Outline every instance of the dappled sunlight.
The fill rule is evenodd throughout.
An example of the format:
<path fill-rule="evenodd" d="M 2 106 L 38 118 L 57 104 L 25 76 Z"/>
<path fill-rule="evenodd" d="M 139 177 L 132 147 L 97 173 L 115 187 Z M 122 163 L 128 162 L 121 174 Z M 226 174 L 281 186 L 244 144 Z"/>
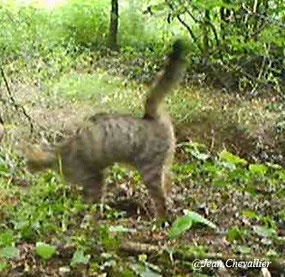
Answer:
<path fill-rule="evenodd" d="M 38 3 L 38 4 L 48 8 L 49 9 L 51 9 L 61 5 L 67 2 L 67 0 L 39 0 Z"/>
<path fill-rule="evenodd" d="M 52 9 L 61 5 L 67 2 L 69 0 L 2 0 L 1 2 L 5 3 L 9 3 L 13 5 L 13 4 L 18 5 L 30 5 L 42 8 Z"/>

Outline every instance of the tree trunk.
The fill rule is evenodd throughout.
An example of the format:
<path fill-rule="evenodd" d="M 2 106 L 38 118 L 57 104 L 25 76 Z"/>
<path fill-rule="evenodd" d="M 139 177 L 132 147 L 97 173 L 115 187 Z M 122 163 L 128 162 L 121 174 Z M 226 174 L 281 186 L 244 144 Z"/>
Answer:
<path fill-rule="evenodd" d="M 204 20 L 202 28 L 203 32 L 203 64 L 207 64 L 208 59 L 209 55 L 209 28 L 210 16 L 210 12 L 207 8 L 205 11 L 205 13 Z"/>
<path fill-rule="evenodd" d="M 110 22 L 109 41 L 109 47 L 113 50 L 117 50 L 118 46 L 117 41 L 118 25 L 119 19 L 119 11 L 118 0 L 111 0 L 111 9 Z"/>

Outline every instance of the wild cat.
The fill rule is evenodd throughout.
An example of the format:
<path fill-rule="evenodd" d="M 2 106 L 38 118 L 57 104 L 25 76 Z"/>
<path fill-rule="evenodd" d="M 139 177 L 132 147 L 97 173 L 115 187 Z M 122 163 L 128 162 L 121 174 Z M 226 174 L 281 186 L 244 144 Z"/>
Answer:
<path fill-rule="evenodd" d="M 154 202 L 157 216 L 162 218 L 167 215 L 166 198 L 171 182 L 171 174 L 170 170 L 175 150 L 175 135 L 169 114 L 162 107 L 162 101 L 166 94 L 171 91 L 181 78 L 185 66 L 183 41 L 177 40 L 174 44 L 171 52 L 163 69 L 150 87 L 150 92 L 145 104 L 145 112 L 143 117 L 139 118 L 129 115 L 112 114 L 102 113 L 94 115 L 84 122 L 74 135 L 56 146 L 26 145 L 24 150 L 28 168 L 31 172 L 35 172 L 50 169 L 61 172 L 67 181 L 82 186 L 84 197 L 90 204 L 101 200 L 104 189 L 105 169 L 115 163 L 126 163 L 135 167 L 140 173 Z"/>

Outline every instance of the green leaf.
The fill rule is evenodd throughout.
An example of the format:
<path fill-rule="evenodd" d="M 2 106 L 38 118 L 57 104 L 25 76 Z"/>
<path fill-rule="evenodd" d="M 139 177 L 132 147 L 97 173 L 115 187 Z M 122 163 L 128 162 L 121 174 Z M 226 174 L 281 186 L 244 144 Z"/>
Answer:
<path fill-rule="evenodd" d="M 14 240 L 13 232 L 9 230 L 7 231 L 6 231 L 0 234 L 0 246 L 11 246 L 13 244 Z"/>
<path fill-rule="evenodd" d="M 284 209 L 279 212 L 279 216 L 282 221 L 285 221 L 285 209 Z"/>
<path fill-rule="evenodd" d="M 233 227 L 229 229 L 227 233 L 227 239 L 229 242 L 233 242 L 234 240 L 238 240 L 243 239 L 243 234 L 241 230 L 237 227 Z"/>
<path fill-rule="evenodd" d="M 0 257 L 2 258 L 9 259 L 18 258 L 19 256 L 19 251 L 16 247 L 12 246 L 9 246 L 5 247 L 1 249 L 0 250 Z"/>
<path fill-rule="evenodd" d="M 206 0 L 208 1 L 200 0 L 194 0 L 196 1 L 192 1 L 191 3 L 194 7 L 199 8 L 199 7 L 205 9 L 213 9 L 219 7 L 224 7 L 229 9 L 233 9 L 235 6 L 232 4 L 226 3 L 225 1 L 221 0 Z"/>
<path fill-rule="evenodd" d="M 211 228 L 216 229 L 217 229 L 217 226 L 211 222 L 200 215 L 194 212 L 189 212 L 188 210 L 187 214 L 177 219 L 173 224 L 169 232 L 169 238 L 173 239 L 176 238 L 192 227 L 193 224 L 197 223 L 201 223 Z"/>
<path fill-rule="evenodd" d="M 281 167 L 280 165 L 267 162 L 266 165 L 271 168 L 276 169 L 282 169 L 282 165 Z"/>
<path fill-rule="evenodd" d="M 158 3 L 160 4 L 152 5 L 151 7 L 153 12 L 163 11 L 167 6 L 166 3 Z"/>
<path fill-rule="evenodd" d="M 255 196 L 259 193 L 258 192 L 255 186 L 251 184 L 246 185 L 242 190 L 246 192 L 247 192 L 253 196 Z"/>
<path fill-rule="evenodd" d="M 47 244 L 42 242 L 37 242 L 36 247 L 36 253 L 42 258 L 46 260 L 50 259 L 56 252 L 56 247 L 52 245 Z"/>
<path fill-rule="evenodd" d="M 136 231 L 135 229 L 127 228 L 121 225 L 116 225 L 118 226 L 111 226 L 107 229 L 109 229 L 109 232 L 126 233 L 135 233 Z"/>
<path fill-rule="evenodd" d="M 276 231 L 274 229 L 265 227 L 263 226 L 253 226 L 253 229 L 256 234 L 263 237 L 272 237 L 276 236 Z"/>
<path fill-rule="evenodd" d="M 266 254 L 267 257 L 279 257 L 279 255 L 277 251 L 273 249 L 271 249 L 267 251 Z"/>
<path fill-rule="evenodd" d="M 225 180 L 214 180 L 213 183 L 215 186 L 220 187 L 226 187 L 224 186 L 228 185 L 228 182 Z"/>
<path fill-rule="evenodd" d="M 147 255 L 146 254 L 142 254 L 138 256 L 138 260 L 141 262 L 146 262 L 147 260 Z"/>
<path fill-rule="evenodd" d="M 187 211 L 186 214 L 187 217 L 193 221 L 193 223 L 201 223 L 211 228 L 216 229 L 217 229 L 217 226 L 213 223 L 203 217 L 199 214 L 194 212 Z"/>
<path fill-rule="evenodd" d="M 253 211 L 247 210 L 243 210 L 242 212 L 242 216 L 246 218 L 253 219 L 258 218 L 258 215 Z"/>
<path fill-rule="evenodd" d="M 285 182 L 285 170 L 281 170 L 276 173 L 278 174 L 280 179 L 284 182 Z"/>
<path fill-rule="evenodd" d="M 276 227 L 276 223 L 273 218 L 272 218 L 268 216 L 261 216 L 263 217 L 259 217 L 259 220 L 265 223 L 265 226 L 270 229 L 275 229 Z"/>
<path fill-rule="evenodd" d="M 162 277 L 162 275 L 152 270 L 151 268 L 147 267 L 146 267 L 144 272 L 141 273 L 141 276 L 144 277 Z"/>
<path fill-rule="evenodd" d="M 136 263 L 138 264 L 131 264 L 130 267 L 138 276 L 143 277 L 162 277 L 162 275 L 156 272 L 146 265 Z"/>
<path fill-rule="evenodd" d="M 195 151 L 191 151 L 191 154 L 196 158 L 199 160 L 205 161 L 206 160 L 210 157 L 210 155 L 203 153 L 202 153 Z"/>
<path fill-rule="evenodd" d="M 254 173 L 262 176 L 265 175 L 268 169 L 268 167 L 264 165 L 252 164 L 249 166 L 249 170 Z"/>
<path fill-rule="evenodd" d="M 7 262 L 5 261 L 0 261 L 0 272 L 3 272 L 7 267 Z"/>
<path fill-rule="evenodd" d="M 221 152 L 219 156 L 221 160 L 225 161 L 229 163 L 237 165 L 238 164 L 242 165 L 246 165 L 247 163 L 247 161 L 235 155 L 234 155 L 231 153 L 224 150 L 224 151 Z"/>
<path fill-rule="evenodd" d="M 193 221 L 186 215 L 184 216 L 179 218 L 175 220 L 170 230 L 168 235 L 170 239 L 174 239 L 176 238 L 192 227 Z"/>
<path fill-rule="evenodd" d="M 251 252 L 251 248 L 247 246 L 237 246 L 236 251 L 241 254 L 250 254 Z"/>
<path fill-rule="evenodd" d="M 90 255 L 84 255 L 84 251 L 82 250 L 77 250 L 73 255 L 71 263 L 72 267 L 73 266 L 80 264 L 88 264 L 88 263 L 90 259 Z"/>

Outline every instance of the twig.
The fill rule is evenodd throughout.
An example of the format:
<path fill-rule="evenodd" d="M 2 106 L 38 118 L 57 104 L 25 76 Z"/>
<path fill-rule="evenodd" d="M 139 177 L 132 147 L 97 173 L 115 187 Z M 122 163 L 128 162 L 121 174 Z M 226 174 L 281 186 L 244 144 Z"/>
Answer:
<path fill-rule="evenodd" d="M 195 35 L 194 34 L 194 33 L 188 24 L 182 19 L 180 15 L 178 15 L 176 16 L 179 22 L 187 29 L 191 36 L 193 40 L 197 45 L 200 50 L 202 50 Z"/>
<path fill-rule="evenodd" d="M 27 113 L 25 108 L 21 105 L 17 103 L 12 93 L 10 88 L 6 77 L 3 69 L 1 65 L 0 69 L 2 78 L 3 78 L 5 85 L 7 91 L 10 99 L 13 105 L 17 111 L 21 111 L 27 119 L 30 125 L 30 135 L 32 135 L 34 130 L 34 128 L 33 124 L 32 119 L 28 113 Z"/>
<path fill-rule="evenodd" d="M 198 42 L 198 41 L 194 33 L 189 25 L 182 19 L 180 15 L 176 15 L 176 17 L 178 20 L 188 31 L 193 40 L 196 44 L 201 52 L 202 52 L 202 49 Z M 167 0 L 166 1 L 166 2 L 169 7 L 172 11 L 176 11 L 175 10 L 172 4 Z"/>
<path fill-rule="evenodd" d="M 2 123 L 0 123 L 0 144 L 4 136 L 5 132 L 4 125 L 3 127 Z M 2 121 L 2 118 L 1 119 Z"/>
<path fill-rule="evenodd" d="M 285 28 L 285 25 L 277 19 L 271 18 L 267 16 L 261 14 L 255 11 L 252 11 L 248 8 L 247 8 L 245 3 L 243 3 L 242 6 L 243 10 L 247 12 L 248 15 L 254 16 L 260 18 L 266 22 L 272 24 L 274 24 L 280 27 L 281 28 Z"/>
<path fill-rule="evenodd" d="M 268 56 L 264 55 L 262 62 L 261 68 L 260 69 L 259 74 L 257 78 L 257 81 L 259 81 L 261 78 L 264 72 L 265 65 L 266 63 L 267 57 Z M 251 94 L 254 94 L 259 85 L 259 82 L 257 82 L 256 83 L 251 91 L 250 95 Z"/>
<path fill-rule="evenodd" d="M 0 113 L 0 124 L 2 124 L 3 126 L 4 122 L 2 115 Z"/>
<path fill-rule="evenodd" d="M 213 32 L 217 46 L 218 46 L 218 51 L 221 61 L 223 61 L 223 58 L 220 46 L 220 41 L 218 35 L 218 34 L 215 27 L 211 21 L 207 20 L 206 23 L 206 24 L 210 26 Z M 185 6 L 185 10 L 188 15 L 192 18 L 195 23 L 199 24 L 203 24 L 204 23 L 200 20 L 194 17 L 194 16 Z"/>

